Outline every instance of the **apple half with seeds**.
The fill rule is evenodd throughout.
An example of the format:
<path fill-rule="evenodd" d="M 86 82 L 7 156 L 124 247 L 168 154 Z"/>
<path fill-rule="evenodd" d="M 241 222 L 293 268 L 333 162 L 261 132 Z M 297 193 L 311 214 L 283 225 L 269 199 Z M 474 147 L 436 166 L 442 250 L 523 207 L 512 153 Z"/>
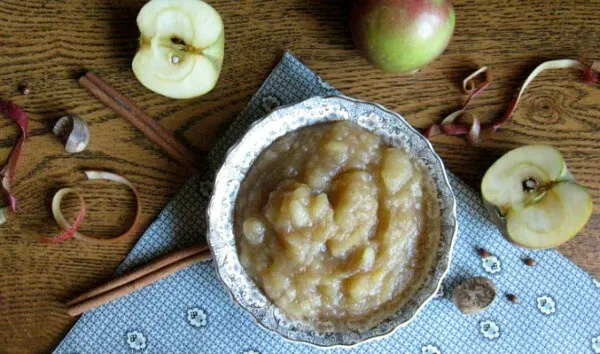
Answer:
<path fill-rule="evenodd" d="M 147 88 L 157 93 L 171 98 L 182 99 L 200 96 L 212 90 L 218 81 L 224 56 L 224 28 L 222 20 L 218 12 L 208 4 L 200 0 L 151 0 L 143 6 L 138 15 L 137 22 L 141 35 L 139 48 L 132 62 L 132 69 L 138 80 Z"/>
<path fill-rule="evenodd" d="M 513 150 L 505 154 L 490 167 L 483 178 L 481 189 L 485 206 L 493 220 L 505 237 L 514 243 L 523 247 L 534 249 L 542 249 L 555 247 L 574 237 L 586 224 L 592 213 L 593 204 L 591 196 L 586 189 L 576 183 L 573 176 L 568 170 L 561 153 L 553 147 L 545 145 L 528 145 Z"/>

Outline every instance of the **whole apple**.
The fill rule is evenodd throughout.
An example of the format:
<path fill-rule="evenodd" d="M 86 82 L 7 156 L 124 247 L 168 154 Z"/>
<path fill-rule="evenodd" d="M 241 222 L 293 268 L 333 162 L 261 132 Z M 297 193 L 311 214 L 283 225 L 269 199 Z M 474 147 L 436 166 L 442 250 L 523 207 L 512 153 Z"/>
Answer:
<path fill-rule="evenodd" d="M 351 17 L 351 28 L 354 42 L 363 55 L 376 67 L 384 71 L 393 72 L 408 72 L 416 70 L 424 66 L 439 56 L 446 48 L 451 38 L 454 29 L 455 15 L 453 7 L 450 1 L 442 0 L 356 0 L 353 7 Z"/>

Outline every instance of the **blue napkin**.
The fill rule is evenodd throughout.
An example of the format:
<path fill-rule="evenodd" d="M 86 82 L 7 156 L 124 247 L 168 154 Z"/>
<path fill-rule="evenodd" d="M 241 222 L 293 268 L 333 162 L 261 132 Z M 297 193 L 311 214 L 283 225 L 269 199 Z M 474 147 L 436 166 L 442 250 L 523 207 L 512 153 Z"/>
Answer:
<path fill-rule="evenodd" d="M 600 283 L 555 251 L 530 251 L 513 246 L 501 236 L 487 217 L 479 195 L 451 174 L 451 182 L 458 201 L 459 230 L 453 253 L 451 268 L 437 297 L 427 304 L 412 322 L 385 339 L 369 342 L 352 349 L 332 349 L 327 353 L 409 353 L 426 354 L 461 353 L 600 353 Z M 249 315 L 235 305 L 218 280 L 212 265 L 208 263 L 194 265 L 148 287 L 84 314 L 54 352 L 61 353 L 226 353 L 252 354 L 315 353 L 325 351 L 305 344 L 293 343 L 259 327 Z M 164 253 L 203 242 L 206 227 L 205 212 L 212 185 L 212 177 L 208 175 L 203 178 L 191 178 L 144 234 L 116 273 L 123 273 Z M 212 170 L 218 168 L 230 144 L 246 131 L 249 125 L 278 106 L 294 103 L 315 95 L 327 95 L 340 93 L 290 54 L 286 54 L 211 154 Z M 465 279 L 477 275 L 485 276 L 493 280 L 498 288 L 498 296 L 487 310 L 479 314 L 462 315 L 452 303 L 452 288 Z M 483 260 L 475 250 L 484 247 L 491 255 Z M 535 267 L 527 266 L 522 260 L 528 256 L 538 261 Z M 506 299 L 506 294 L 516 294 L 521 304 L 514 304 Z"/>

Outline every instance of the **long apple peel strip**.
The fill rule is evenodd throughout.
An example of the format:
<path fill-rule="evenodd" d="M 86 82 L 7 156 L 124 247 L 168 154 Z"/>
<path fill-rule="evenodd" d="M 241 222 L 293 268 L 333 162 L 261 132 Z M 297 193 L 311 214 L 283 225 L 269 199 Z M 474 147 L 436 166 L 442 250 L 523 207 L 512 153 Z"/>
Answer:
<path fill-rule="evenodd" d="M 21 133 L 5 165 L 0 170 L 1 185 L 2 191 L 6 196 L 8 201 L 8 205 L 0 208 L 0 225 L 6 223 L 10 215 L 16 212 L 17 206 L 17 199 L 12 193 L 12 186 L 14 185 L 16 176 L 16 169 L 27 135 L 29 118 L 23 109 L 14 103 L 0 100 L 0 113 L 17 123 L 20 128 Z"/>
<path fill-rule="evenodd" d="M 457 119 L 467 113 L 466 108 L 476 95 L 482 91 L 488 86 L 490 82 L 485 83 L 477 89 L 474 89 L 474 85 L 466 82 L 481 73 L 485 67 L 481 68 L 472 74 L 463 81 L 463 89 L 466 93 L 469 90 L 473 91 L 461 109 L 450 114 L 439 124 L 434 124 L 425 130 L 424 135 L 428 138 L 441 134 L 452 135 L 462 135 L 467 134 L 470 142 L 475 144 L 479 139 L 479 132 L 486 131 L 492 133 L 496 131 L 511 117 L 522 97 L 524 92 L 532 81 L 541 73 L 546 70 L 571 68 L 583 71 L 584 76 L 583 81 L 587 83 L 596 83 L 600 82 L 600 62 L 595 62 L 588 67 L 579 61 L 570 59 L 562 59 L 558 60 L 547 61 L 537 66 L 530 74 L 520 88 L 508 109 L 503 115 L 491 123 L 484 124 L 480 124 L 475 115 L 471 127 L 464 123 L 454 123 Z M 489 78 L 491 81 L 491 74 Z"/>
<path fill-rule="evenodd" d="M 141 205 L 141 200 L 137 191 L 133 184 L 123 177 L 110 172 L 90 170 L 84 172 L 88 180 L 104 180 L 111 181 L 122 184 L 130 188 L 134 195 L 136 200 L 136 214 L 133 223 L 127 231 L 117 237 L 108 238 L 86 235 L 78 231 L 83 221 L 86 211 L 86 205 L 84 200 L 80 193 L 76 190 L 71 188 L 64 188 L 58 191 L 55 195 L 52 202 L 52 212 L 55 220 L 59 226 L 66 231 L 62 234 L 53 238 L 43 238 L 42 242 L 55 244 L 63 242 L 72 237 L 89 243 L 102 244 L 117 242 L 133 233 L 138 225 L 142 210 Z M 80 210 L 73 224 L 69 224 L 63 215 L 60 208 L 61 202 L 64 196 L 73 193 L 79 197 Z"/>

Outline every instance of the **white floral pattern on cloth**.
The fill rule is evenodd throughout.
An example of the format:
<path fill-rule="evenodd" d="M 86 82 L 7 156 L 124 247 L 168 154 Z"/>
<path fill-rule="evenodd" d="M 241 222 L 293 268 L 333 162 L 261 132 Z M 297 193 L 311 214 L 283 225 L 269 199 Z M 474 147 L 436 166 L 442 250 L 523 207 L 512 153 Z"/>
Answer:
<path fill-rule="evenodd" d="M 126 339 L 127 343 L 131 349 L 138 351 L 141 351 L 146 348 L 147 344 L 146 343 L 146 339 L 143 333 L 136 331 L 131 331 L 133 332 L 128 332 L 126 335 Z"/>
<path fill-rule="evenodd" d="M 501 269 L 501 264 L 499 260 L 496 256 L 490 255 L 482 258 L 482 265 L 485 271 L 486 271 L 491 274 L 499 273 Z"/>
<path fill-rule="evenodd" d="M 281 103 L 280 99 L 275 96 L 271 95 L 270 95 L 263 97 L 261 101 L 261 105 L 265 113 L 269 113 L 281 105 Z"/>
<path fill-rule="evenodd" d="M 591 339 L 592 348 L 596 354 L 600 354 L 600 335 L 599 335 Z"/>
<path fill-rule="evenodd" d="M 500 335 L 500 331 L 499 327 L 495 322 L 488 320 L 480 322 L 480 330 L 484 337 L 491 340 L 494 339 L 498 338 Z"/>
<path fill-rule="evenodd" d="M 542 296 L 537 298 L 537 307 L 543 314 L 550 315 L 556 312 L 556 305 L 554 300 L 549 296 Z"/>
<path fill-rule="evenodd" d="M 597 288 L 600 288 L 600 281 L 596 280 L 597 279 L 593 279 L 592 278 L 593 282 Z"/>
<path fill-rule="evenodd" d="M 202 309 L 198 308 L 192 308 L 187 310 L 187 319 L 190 325 L 194 326 L 195 327 L 202 327 L 206 325 L 206 321 L 207 317 L 205 312 Z"/>
<path fill-rule="evenodd" d="M 423 354 L 441 354 L 441 352 L 438 347 L 437 347 L 433 345 L 427 345 L 422 347 L 421 352 Z"/>

